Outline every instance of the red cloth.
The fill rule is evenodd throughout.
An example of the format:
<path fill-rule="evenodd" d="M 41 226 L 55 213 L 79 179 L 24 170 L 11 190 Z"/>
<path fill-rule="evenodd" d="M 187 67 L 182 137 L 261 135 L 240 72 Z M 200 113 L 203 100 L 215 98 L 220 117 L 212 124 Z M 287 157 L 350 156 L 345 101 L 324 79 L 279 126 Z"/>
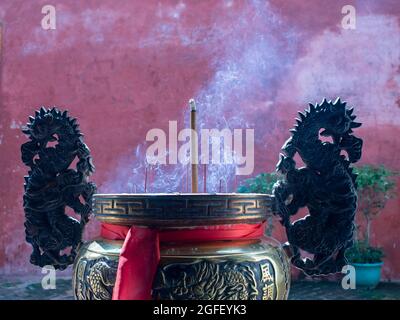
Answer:
<path fill-rule="evenodd" d="M 130 227 L 102 223 L 101 234 L 103 238 L 113 240 L 121 240 L 125 239 L 120 256 L 116 280 L 113 293 L 113 300 L 147 300 L 151 299 L 151 292 L 153 280 L 160 258 L 160 252 L 159 247 L 160 242 L 193 242 L 225 240 L 246 239 L 256 239 L 263 236 L 264 224 L 238 224 L 211 226 L 170 230 L 161 230 L 134 226 Z"/>

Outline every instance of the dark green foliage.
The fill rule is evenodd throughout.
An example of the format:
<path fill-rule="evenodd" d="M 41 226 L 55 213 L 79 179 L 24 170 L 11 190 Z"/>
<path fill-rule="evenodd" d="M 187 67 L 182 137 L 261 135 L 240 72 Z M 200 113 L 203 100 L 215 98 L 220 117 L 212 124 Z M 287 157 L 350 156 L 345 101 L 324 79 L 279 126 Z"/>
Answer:
<path fill-rule="evenodd" d="M 377 263 L 382 262 L 382 258 L 384 257 L 384 253 L 382 249 L 377 247 L 372 247 L 368 245 L 365 241 L 357 241 L 353 246 L 346 251 L 346 257 L 350 263 Z"/>
<path fill-rule="evenodd" d="M 279 175 L 276 173 L 262 173 L 253 178 L 246 179 L 243 184 L 239 186 L 237 192 L 240 193 L 258 193 L 271 194 L 273 186 L 278 179 L 279 179 Z"/>
<path fill-rule="evenodd" d="M 395 194 L 395 182 L 392 178 L 398 174 L 382 165 L 379 166 L 366 165 L 354 168 L 354 172 L 358 175 L 357 180 L 357 188 L 359 200 L 358 201 L 359 206 L 358 211 L 362 213 L 367 224 L 364 236 L 366 244 L 369 245 L 370 235 L 371 221 L 379 215 L 385 206 L 388 199 L 392 198 Z"/>
<path fill-rule="evenodd" d="M 359 194 L 368 189 L 373 189 L 375 194 L 376 192 L 383 193 L 385 198 L 390 197 L 395 186 L 395 182 L 393 180 L 393 176 L 398 174 L 382 165 L 378 166 L 366 165 L 363 166 L 357 167 L 354 168 L 354 172 L 358 175 L 357 180 L 357 187 Z"/>
<path fill-rule="evenodd" d="M 363 233 L 364 239 L 355 242 L 354 246 L 346 251 L 346 256 L 350 262 L 357 263 L 374 263 L 381 262 L 384 254 L 381 248 L 370 246 L 371 224 L 372 220 L 380 214 L 385 206 L 388 199 L 392 198 L 395 194 L 396 183 L 393 179 L 398 173 L 391 170 L 382 165 L 379 166 L 365 165 L 359 167 L 355 167 L 354 171 L 357 175 L 357 188 L 359 200 L 358 199 L 359 206 L 358 210 L 363 216 L 366 222 L 365 230 Z M 360 229 L 359 225 L 356 229 Z"/>

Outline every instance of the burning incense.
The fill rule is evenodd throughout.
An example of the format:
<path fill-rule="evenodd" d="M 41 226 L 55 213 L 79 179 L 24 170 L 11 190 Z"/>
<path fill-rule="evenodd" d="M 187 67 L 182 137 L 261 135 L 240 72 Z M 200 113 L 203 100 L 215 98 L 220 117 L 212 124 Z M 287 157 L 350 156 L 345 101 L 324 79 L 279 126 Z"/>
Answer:
<path fill-rule="evenodd" d="M 197 140 L 195 135 L 196 129 L 196 105 L 194 99 L 189 99 L 189 103 L 191 110 L 190 124 L 191 132 L 191 168 L 192 172 L 191 176 L 192 184 L 192 193 L 197 193 L 198 191 L 198 167 L 197 163 L 198 158 L 197 149 Z"/>
<path fill-rule="evenodd" d="M 205 194 L 207 191 L 207 165 L 205 164 L 203 164 L 203 191 Z"/>
<path fill-rule="evenodd" d="M 147 166 L 145 166 L 145 172 L 144 187 L 144 191 L 146 194 L 147 190 L 147 183 L 148 175 Z"/>
<path fill-rule="evenodd" d="M 189 167 L 190 166 L 186 165 L 186 187 L 185 192 L 187 192 L 188 194 L 189 190 Z"/>
<path fill-rule="evenodd" d="M 235 173 L 234 184 L 234 191 L 232 192 L 236 192 L 236 191 L 238 187 L 238 179 L 236 174 Z"/>

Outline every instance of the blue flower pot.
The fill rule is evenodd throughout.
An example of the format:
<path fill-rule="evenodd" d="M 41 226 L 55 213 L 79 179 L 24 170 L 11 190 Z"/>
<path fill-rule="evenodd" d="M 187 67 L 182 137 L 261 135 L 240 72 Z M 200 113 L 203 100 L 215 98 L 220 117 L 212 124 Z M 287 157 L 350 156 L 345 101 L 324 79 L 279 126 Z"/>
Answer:
<path fill-rule="evenodd" d="M 383 264 L 383 262 L 378 262 L 380 263 L 353 263 L 351 264 L 355 267 L 356 275 L 356 287 L 360 286 L 361 287 L 366 287 L 370 289 L 375 288 L 379 282 L 380 281 L 381 273 L 381 268 Z"/>

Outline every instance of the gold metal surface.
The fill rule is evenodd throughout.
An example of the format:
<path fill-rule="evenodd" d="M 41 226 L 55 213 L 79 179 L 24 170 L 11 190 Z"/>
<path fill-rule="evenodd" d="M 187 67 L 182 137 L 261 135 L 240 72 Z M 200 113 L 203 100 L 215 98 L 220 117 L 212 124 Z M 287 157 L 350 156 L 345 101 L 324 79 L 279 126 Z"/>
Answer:
<path fill-rule="evenodd" d="M 201 243 L 169 244 L 161 244 L 160 252 L 161 258 L 158 270 L 153 285 L 153 299 L 216 299 L 220 300 L 233 299 L 286 299 L 289 291 L 290 277 L 289 262 L 279 243 L 269 238 L 259 240 L 233 241 L 218 241 Z M 75 261 L 73 283 L 75 299 L 111 299 L 111 295 L 114 284 L 119 255 L 123 241 L 109 241 L 99 239 L 84 245 Z"/>
<path fill-rule="evenodd" d="M 73 270 L 73 291 L 76 300 L 111 300 L 118 264 L 119 256 L 123 241 L 104 241 L 100 240 L 86 243 L 80 250 L 78 256 L 75 260 Z"/>
<path fill-rule="evenodd" d="M 153 299 L 215 299 L 219 300 L 244 299 L 286 299 L 289 290 L 290 278 L 289 262 L 279 243 L 268 238 L 254 240 L 166 243 L 160 243 L 160 262 L 154 279 L 152 293 Z M 177 194 L 96 194 L 93 201 L 94 213 L 97 219 L 104 222 L 132 226 L 156 227 L 158 229 L 188 229 L 204 225 L 218 225 L 244 223 L 261 223 L 270 215 L 272 196 L 263 194 L 208 194 L 203 193 Z M 74 294 L 77 299 L 111 299 L 122 241 L 108 241 L 100 239 L 90 242 L 82 247 L 74 265 Z"/>

